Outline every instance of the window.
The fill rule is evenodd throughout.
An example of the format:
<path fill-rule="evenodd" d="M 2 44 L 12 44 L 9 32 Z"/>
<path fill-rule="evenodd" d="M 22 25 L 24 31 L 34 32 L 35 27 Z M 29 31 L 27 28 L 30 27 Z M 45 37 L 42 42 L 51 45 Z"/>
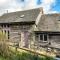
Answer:
<path fill-rule="evenodd" d="M 6 35 L 6 30 L 4 30 L 5 32 Z"/>
<path fill-rule="evenodd" d="M 47 35 L 45 33 L 44 37 L 44 41 L 47 41 Z"/>
<path fill-rule="evenodd" d="M 8 40 L 9 38 L 9 30 L 8 32 Z"/>
<path fill-rule="evenodd" d="M 48 38 L 47 40 L 48 36 L 47 34 L 36 34 L 35 37 L 36 35 L 35 39 L 40 41 L 45 42 L 46 41 L 47 43 Z"/>
<path fill-rule="evenodd" d="M 47 34 L 39 34 L 39 39 L 42 41 L 47 41 Z"/>
<path fill-rule="evenodd" d="M 40 36 L 40 40 L 43 40 L 43 35 L 41 34 Z"/>

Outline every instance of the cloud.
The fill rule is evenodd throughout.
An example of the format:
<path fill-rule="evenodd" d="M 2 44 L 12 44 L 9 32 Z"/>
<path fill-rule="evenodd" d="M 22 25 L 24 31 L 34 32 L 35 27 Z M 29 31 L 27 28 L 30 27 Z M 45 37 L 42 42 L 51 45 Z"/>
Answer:
<path fill-rule="evenodd" d="M 6 13 L 7 9 L 9 11 L 7 12 L 12 12 L 22 10 L 31 9 L 41 7 L 43 7 L 44 11 L 44 13 L 51 13 L 56 12 L 58 11 L 53 11 L 51 8 L 52 5 L 56 3 L 56 0 L 40 0 L 41 2 L 41 4 L 39 5 L 37 4 L 37 0 L 26 0 L 23 2 L 20 1 L 22 0 L 0 0 L 0 14 Z"/>
<path fill-rule="evenodd" d="M 35 6 L 35 1 L 33 0 L 26 0 L 27 4 L 25 9 L 27 9 L 28 7 L 28 9 L 36 7 Z"/>
<path fill-rule="evenodd" d="M 52 7 L 52 4 L 53 6 L 56 2 L 56 0 L 41 0 L 41 4 L 37 7 L 43 7 L 43 8 L 45 14 L 52 13 L 57 13 L 57 11 L 53 11 L 51 7 Z"/>
<path fill-rule="evenodd" d="M 55 5 L 56 1 L 57 0 L 39 0 L 41 1 L 38 0 L 26 0 L 26 2 L 25 9 L 29 9 L 34 8 L 43 7 L 44 13 L 46 14 L 50 13 L 48 14 L 53 13 L 57 13 L 57 11 L 53 11 L 51 7 L 53 6 L 51 5 Z M 41 5 L 37 4 L 37 1 L 41 2 L 40 3 L 40 4 Z"/>
<path fill-rule="evenodd" d="M 36 5 L 36 1 L 34 0 L 26 0 L 23 2 L 20 1 L 22 0 L 1 0 L 0 3 L 0 14 L 6 13 L 7 9 L 9 13 L 10 12 L 18 11 L 22 10 L 31 9 L 35 7 Z"/>
<path fill-rule="evenodd" d="M 41 0 L 42 3 L 47 4 L 51 4 L 55 2 L 55 0 Z"/>
<path fill-rule="evenodd" d="M 0 0 L 0 14 L 6 13 L 7 9 L 9 12 L 13 12 L 18 10 L 22 10 L 21 6 L 20 5 L 17 1 L 18 0 Z"/>
<path fill-rule="evenodd" d="M 35 7 L 36 5 L 36 1 L 34 0 L 26 0 L 23 2 L 20 1 L 22 0 L 1 0 L 0 3 L 0 10 L 6 9 L 10 9 L 19 10 L 20 9 L 21 10 L 26 9 L 30 9 Z"/>

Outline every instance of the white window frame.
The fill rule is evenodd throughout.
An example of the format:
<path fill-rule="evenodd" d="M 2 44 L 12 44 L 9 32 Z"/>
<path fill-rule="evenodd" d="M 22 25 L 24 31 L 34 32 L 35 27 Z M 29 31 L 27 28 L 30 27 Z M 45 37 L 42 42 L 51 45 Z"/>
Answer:
<path fill-rule="evenodd" d="M 41 34 L 39 34 L 39 39 L 40 41 L 44 42 L 47 42 L 48 40 L 48 34 L 47 37 L 47 41 L 44 40 L 44 35 L 46 34 L 42 34 L 43 35 L 43 39 L 41 40 L 40 40 L 40 36 Z"/>

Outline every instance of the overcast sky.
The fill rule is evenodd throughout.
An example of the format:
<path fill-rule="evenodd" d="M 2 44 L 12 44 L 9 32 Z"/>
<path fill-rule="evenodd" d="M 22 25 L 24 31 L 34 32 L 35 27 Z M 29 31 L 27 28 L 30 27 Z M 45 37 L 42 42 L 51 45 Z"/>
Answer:
<path fill-rule="evenodd" d="M 44 11 L 44 13 L 56 13 L 60 12 L 60 0 L 0 0 L 0 15 L 7 12 L 8 9 L 8 12 L 20 11 L 21 10 L 31 9 L 39 7 L 43 7 Z"/>

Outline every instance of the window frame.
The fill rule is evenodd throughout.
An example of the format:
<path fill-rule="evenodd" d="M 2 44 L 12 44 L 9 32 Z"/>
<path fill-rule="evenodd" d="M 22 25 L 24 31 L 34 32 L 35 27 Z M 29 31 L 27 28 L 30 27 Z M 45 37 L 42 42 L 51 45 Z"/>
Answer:
<path fill-rule="evenodd" d="M 39 40 L 43 42 L 47 42 L 48 40 L 48 35 L 47 34 L 38 34 L 39 36 Z M 44 35 L 46 35 L 46 41 L 44 36 Z M 41 39 L 40 40 L 41 36 L 42 35 L 43 38 Z"/>

